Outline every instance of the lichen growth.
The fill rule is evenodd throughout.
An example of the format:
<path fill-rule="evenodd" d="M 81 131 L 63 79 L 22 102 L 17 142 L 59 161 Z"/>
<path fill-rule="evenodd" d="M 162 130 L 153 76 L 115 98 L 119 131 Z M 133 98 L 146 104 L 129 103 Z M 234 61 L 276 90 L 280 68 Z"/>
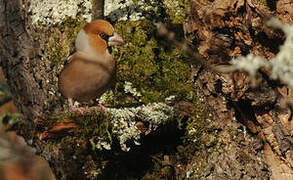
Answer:
<path fill-rule="evenodd" d="M 84 115 L 80 115 L 73 113 L 66 114 L 59 116 L 55 116 L 42 118 L 42 126 L 46 126 L 48 130 L 53 127 L 57 124 L 63 122 L 76 122 L 79 126 L 79 136 L 84 138 L 88 138 L 88 141 L 91 145 L 93 150 L 111 150 L 111 146 L 113 142 L 113 139 L 117 139 L 120 145 L 122 151 L 127 151 L 131 150 L 129 144 L 136 145 L 140 145 L 140 140 L 142 132 L 137 128 L 136 123 L 139 121 L 147 123 L 145 135 L 155 131 L 160 127 L 165 125 L 169 121 L 173 119 L 174 113 L 173 108 L 163 103 L 152 103 L 154 104 L 145 105 L 137 107 L 129 108 L 108 108 L 106 112 L 103 113 L 97 110 L 92 110 L 91 112 Z"/>
<path fill-rule="evenodd" d="M 230 66 L 219 67 L 219 70 L 225 72 L 235 71 L 240 69 L 246 71 L 250 76 L 254 77 L 259 69 L 263 67 L 270 67 L 266 60 L 261 57 L 256 56 L 252 54 L 250 54 L 245 57 L 239 57 L 231 60 L 231 64 L 233 64 L 234 65 Z"/>
<path fill-rule="evenodd" d="M 268 25 L 277 28 L 281 28 L 285 34 L 286 35 L 286 39 L 283 45 L 281 47 L 280 45 L 280 50 L 279 52 L 270 62 L 272 70 L 270 78 L 271 77 L 272 79 L 276 79 L 278 78 L 290 86 L 293 87 L 293 65 L 292 61 L 293 55 L 293 25 L 288 25 L 281 23 L 278 19 L 274 18 L 268 22 Z"/>
<path fill-rule="evenodd" d="M 105 3 L 104 15 L 110 19 L 112 21 L 121 21 L 130 20 L 135 21 L 140 20 L 145 18 L 142 12 L 145 11 L 149 11 L 150 9 L 154 9 L 157 7 L 148 5 L 145 0 L 106 0 Z M 153 0 L 149 2 L 152 4 Z"/>
<path fill-rule="evenodd" d="M 59 24 L 45 26 L 41 24 L 35 25 L 34 27 L 38 33 L 35 35 L 42 40 L 40 46 L 41 52 L 41 56 L 42 54 L 41 60 L 46 61 L 48 66 L 52 69 L 52 73 L 56 73 L 58 75 L 64 67 L 65 62 L 68 58 L 73 52 L 75 43 L 75 39 L 79 31 L 87 22 L 83 17 L 82 13 L 78 13 L 74 18 L 70 17 L 65 17 L 62 22 L 57 23 Z M 51 93 L 56 94 L 56 91 Z M 57 79 L 53 79 L 56 81 L 57 83 Z"/>
<path fill-rule="evenodd" d="M 135 126 L 136 124 L 135 118 L 142 120 L 148 124 L 147 130 L 145 133 L 146 135 L 151 132 L 156 131 L 158 127 L 163 126 L 166 122 L 171 120 L 173 117 L 174 111 L 173 113 L 173 108 L 163 103 L 156 103 L 143 106 L 133 108 L 108 109 L 111 118 L 110 122 L 112 126 L 112 134 L 117 137 L 121 147 L 122 151 L 128 151 L 131 149 L 127 146 L 126 142 L 132 140 L 136 145 L 140 145 L 139 141 L 141 135 L 141 131 Z"/>
<path fill-rule="evenodd" d="M 163 3 L 165 7 L 166 11 L 166 12 L 170 17 L 170 18 L 172 21 L 172 23 L 179 24 L 183 23 L 185 15 L 185 12 L 189 1 L 187 0 L 180 0 L 175 1 L 171 0 L 164 0 Z"/>
<path fill-rule="evenodd" d="M 170 0 L 157 1 L 151 0 L 152 1 L 146 0 L 105 0 L 105 9 L 104 13 L 105 17 L 106 17 L 112 21 L 124 21 L 128 20 L 135 21 L 141 20 L 146 18 L 146 16 L 151 15 L 163 13 L 163 19 L 171 21 L 176 24 L 181 24 L 184 20 L 185 10 L 189 1 L 187 0 L 178 0 L 174 1 Z"/>
<path fill-rule="evenodd" d="M 286 40 L 282 46 L 280 46 L 280 50 L 278 54 L 273 58 L 269 61 L 257 56 L 250 54 L 245 57 L 239 57 L 230 62 L 233 64 L 229 67 L 225 67 L 224 71 L 228 71 L 243 70 L 247 71 L 250 75 L 254 76 L 260 68 L 264 68 L 271 69 L 270 78 L 274 80 L 278 79 L 289 86 L 293 87 L 293 64 L 291 60 L 293 57 L 293 30 L 293 26 L 291 25 L 284 24 L 276 18 L 271 18 L 267 23 L 269 26 L 282 29 L 286 36 Z"/>
<path fill-rule="evenodd" d="M 125 93 L 129 93 L 135 97 L 140 97 L 141 95 L 142 94 L 135 89 L 137 88 L 132 87 L 132 83 L 130 82 L 125 82 L 124 89 Z"/>
<path fill-rule="evenodd" d="M 29 10 L 32 14 L 31 16 L 32 20 L 32 24 L 39 24 L 39 23 L 46 26 L 49 26 L 62 23 L 65 19 L 69 17 L 70 18 L 75 19 L 79 13 L 83 13 L 82 17 L 87 21 L 91 21 L 91 13 L 92 5 L 91 0 L 49 0 L 51 1 L 43 0 L 32 0 L 30 4 Z"/>

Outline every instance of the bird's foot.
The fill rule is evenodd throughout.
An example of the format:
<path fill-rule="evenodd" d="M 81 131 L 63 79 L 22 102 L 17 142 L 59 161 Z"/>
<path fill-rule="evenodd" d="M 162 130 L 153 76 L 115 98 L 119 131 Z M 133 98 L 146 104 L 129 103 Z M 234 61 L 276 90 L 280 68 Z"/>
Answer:
<path fill-rule="evenodd" d="M 92 105 L 100 107 L 102 111 L 106 112 L 107 111 L 107 107 L 110 105 L 108 104 L 99 103 L 99 101 L 100 100 L 96 99 L 94 100 L 94 104 Z"/>
<path fill-rule="evenodd" d="M 106 106 L 107 108 L 107 105 L 102 104 L 98 104 L 98 105 L 101 109 L 102 111 L 106 112 L 107 110 Z"/>
<path fill-rule="evenodd" d="M 82 114 L 84 114 L 84 113 L 86 110 L 86 108 L 82 107 L 78 107 L 74 106 L 73 100 L 70 98 L 68 99 L 69 103 L 70 111 L 73 112 L 78 112 Z"/>
<path fill-rule="evenodd" d="M 82 114 L 84 114 L 84 113 L 86 110 L 86 108 L 82 107 L 78 107 L 72 106 L 71 108 L 70 106 L 70 111 L 73 112 L 78 112 Z"/>

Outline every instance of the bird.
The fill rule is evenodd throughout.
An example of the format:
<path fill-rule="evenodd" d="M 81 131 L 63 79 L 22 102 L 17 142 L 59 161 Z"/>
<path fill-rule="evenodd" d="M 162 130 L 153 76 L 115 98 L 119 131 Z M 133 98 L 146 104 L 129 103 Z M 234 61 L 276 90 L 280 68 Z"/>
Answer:
<path fill-rule="evenodd" d="M 64 96 L 68 99 L 69 105 L 71 111 L 78 111 L 82 113 L 84 112 L 85 108 L 79 107 L 75 107 L 73 103 L 74 101 L 83 102 L 88 102 L 93 99 L 99 98 L 104 92 L 110 88 L 113 83 L 116 66 L 115 65 L 115 59 L 111 52 L 111 46 L 120 45 L 124 44 L 123 39 L 114 31 L 114 27 L 106 20 L 99 19 L 88 23 L 78 32 L 75 43 L 76 52 L 68 58 L 68 63 L 64 67 L 59 75 L 58 84 L 59 90 L 63 96 Z"/>

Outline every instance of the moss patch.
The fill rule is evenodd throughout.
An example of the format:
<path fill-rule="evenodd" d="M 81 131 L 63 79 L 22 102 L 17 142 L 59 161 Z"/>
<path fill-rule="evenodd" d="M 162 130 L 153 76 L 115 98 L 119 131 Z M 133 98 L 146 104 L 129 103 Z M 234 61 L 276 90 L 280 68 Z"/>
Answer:
<path fill-rule="evenodd" d="M 176 1 L 173 5 L 172 1 L 156 2 L 157 7 L 155 12 L 143 12 L 147 18 L 134 22 L 129 20 L 115 23 L 115 30 L 125 39 L 126 45 L 121 47 L 117 47 L 113 49 L 117 62 L 116 83 L 112 90 L 113 95 L 104 102 L 113 107 L 135 106 L 152 103 L 165 102 L 167 97 L 174 96 L 175 102 L 186 101 L 195 105 L 187 115 L 178 115 L 155 133 L 142 137 L 141 146 L 136 146 L 127 153 L 122 152 L 116 139 L 112 137 L 107 114 L 96 112 L 82 116 L 74 114 L 66 114 L 58 117 L 44 118 L 42 123 L 39 127 L 48 129 L 37 129 L 43 131 L 48 130 L 56 125 L 56 122 L 65 122 L 69 120 L 75 122 L 79 127 L 73 131 L 59 138 L 48 140 L 48 152 L 53 147 L 62 147 L 61 151 L 66 155 L 65 159 L 79 160 L 83 156 L 84 162 L 74 162 L 80 165 L 79 169 L 87 179 L 93 179 L 99 178 L 106 179 L 116 179 L 120 177 L 131 179 L 149 179 L 174 177 L 176 163 L 180 163 L 183 167 L 187 165 L 197 151 L 207 147 L 214 147 L 217 143 L 217 133 L 213 127 L 207 125 L 205 120 L 209 118 L 209 112 L 196 95 L 191 77 L 191 66 L 187 63 L 189 59 L 181 50 L 163 40 L 157 33 L 155 22 L 161 21 L 171 30 L 175 32 L 179 39 L 183 37 L 183 28 L 181 24 L 184 20 L 186 1 Z M 74 42 L 77 33 L 85 23 L 80 14 L 77 19 L 69 18 L 55 28 L 43 30 L 49 35 L 48 47 L 44 48 L 49 52 L 48 58 L 51 66 L 58 73 L 62 70 L 65 59 L 73 50 Z M 112 151 L 100 150 L 98 146 L 102 143 L 100 137 L 104 137 L 106 141 L 113 145 Z M 128 81 L 141 95 L 136 97 L 131 93 L 125 91 L 125 85 Z M 173 162 L 166 160 L 166 157 L 180 157 Z M 74 149 L 71 148 L 74 143 Z"/>
<path fill-rule="evenodd" d="M 136 22 L 129 21 L 125 22 L 118 22 L 114 27 L 127 43 L 125 46 L 114 49 L 115 55 L 117 59 L 117 82 L 114 89 L 114 97 L 109 103 L 115 106 L 128 106 L 140 103 L 147 104 L 147 103 L 164 101 L 164 99 L 174 94 L 179 99 L 185 98 L 188 93 L 193 90 L 190 78 L 191 68 L 186 62 L 187 57 L 177 47 L 164 43 L 156 33 L 156 28 L 151 20 L 144 19 Z M 142 96 L 138 99 L 131 97 L 131 94 L 126 94 L 124 90 L 124 86 L 126 82 L 131 82 L 132 84 Z"/>
<path fill-rule="evenodd" d="M 36 26 L 38 30 L 38 34 L 40 38 L 46 40 L 43 45 L 41 43 L 41 48 L 44 53 L 42 58 L 48 59 L 49 64 L 47 64 L 59 74 L 63 68 L 62 66 L 67 59 L 70 54 L 74 51 L 74 45 L 76 36 L 80 29 L 84 26 L 86 22 L 83 18 L 80 12 L 75 19 L 68 17 L 61 23 L 54 25 L 50 27 L 44 26 L 40 24 Z"/>

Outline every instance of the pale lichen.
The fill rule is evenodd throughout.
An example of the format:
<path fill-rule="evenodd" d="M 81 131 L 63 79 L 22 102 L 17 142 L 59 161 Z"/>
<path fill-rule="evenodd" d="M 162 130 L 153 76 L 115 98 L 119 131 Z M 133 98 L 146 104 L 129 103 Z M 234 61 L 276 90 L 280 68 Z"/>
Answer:
<path fill-rule="evenodd" d="M 152 15 L 157 14 L 161 14 L 160 7 L 164 7 L 165 11 L 166 12 L 173 23 L 180 24 L 184 21 L 185 13 L 185 9 L 189 1 L 185 0 L 165 0 L 161 1 L 147 0 L 105 0 L 105 7 L 104 16 L 108 18 L 112 21 L 128 20 L 135 21 L 139 20 L 144 19 L 146 14 L 150 13 Z M 154 16 L 153 19 L 155 20 Z"/>
<path fill-rule="evenodd" d="M 31 13 L 32 24 L 37 24 L 39 23 L 43 25 L 53 25 L 58 24 L 62 22 L 68 17 L 75 19 L 79 13 L 82 13 L 82 17 L 88 22 L 92 20 L 91 19 L 92 15 L 91 16 L 92 5 L 91 0 L 49 0 L 51 1 L 43 0 L 32 0 L 30 4 L 29 10 Z"/>
<path fill-rule="evenodd" d="M 98 137 L 97 143 L 95 143 L 93 139 L 90 139 L 90 142 L 94 150 L 96 148 L 99 150 L 104 150 L 102 149 L 111 150 L 111 144 L 105 139 L 107 138 L 102 137 Z"/>
<path fill-rule="evenodd" d="M 136 21 L 144 18 L 142 12 L 143 11 L 153 10 L 157 7 L 153 7 L 149 5 L 143 0 L 105 0 L 105 4 L 104 13 L 105 17 L 107 17 L 113 21 L 122 20 L 128 20 Z M 149 2 L 152 3 L 152 2 L 153 1 Z"/>
<path fill-rule="evenodd" d="M 223 67 L 222 70 L 226 71 L 244 70 L 245 71 L 249 73 L 249 75 L 254 76 L 260 68 L 265 67 L 270 67 L 270 66 L 266 60 L 261 57 L 256 56 L 252 54 L 249 54 L 245 57 L 239 57 L 231 60 L 232 65 L 231 67 L 227 67 L 224 69 Z M 227 70 L 226 69 L 227 68 Z"/>
<path fill-rule="evenodd" d="M 170 16 L 170 18 L 173 22 L 174 23 L 179 23 L 179 24 L 183 22 L 184 20 L 186 8 L 184 7 L 188 4 L 186 0 L 175 0 L 177 1 L 171 0 L 164 0 L 163 3 L 167 12 Z"/>
<path fill-rule="evenodd" d="M 124 85 L 124 89 L 125 93 L 129 93 L 136 97 L 138 97 L 142 96 L 140 92 L 138 92 L 136 88 L 134 88 L 131 82 L 127 82 L 127 80 Z"/>
<path fill-rule="evenodd" d="M 111 98 L 112 100 L 114 95 L 112 90 L 109 90 L 105 92 L 102 96 L 95 100 L 102 104 L 107 104 L 107 102 L 111 100 Z"/>
<path fill-rule="evenodd" d="M 170 96 L 166 98 L 165 99 L 166 104 L 167 103 L 171 103 L 175 101 L 176 97 L 175 95 L 172 95 Z"/>
<path fill-rule="evenodd" d="M 271 69 L 270 78 L 274 80 L 278 79 L 289 86 L 293 88 L 293 60 L 292 62 L 293 56 L 293 25 L 284 24 L 276 18 L 271 18 L 267 23 L 269 26 L 282 29 L 286 36 L 286 40 L 282 46 L 280 46 L 280 50 L 278 54 L 273 58 L 269 61 L 262 58 L 258 56 L 250 54 L 245 57 L 239 57 L 231 61 L 232 65 L 230 67 L 220 68 L 219 69 L 224 71 L 228 71 L 243 70 L 247 72 L 253 77 L 260 68 L 266 68 Z"/>
<path fill-rule="evenodd" d="M 148 134 L 156 130 L 161 126 L 165 124 L 170 120 L 171 120 L 174 114 L 173 108 L 163 103 L 152 103 L 154 104 L 143 105 L 138 107 L 128 108 L 118 108 L 120 109 L 112 108 L 108 108 L 106 113 L 109 113 L 110 118 L 109 122 L 111 126 L 112 130 L 111 135 L 117 138 L 123 151 L 129 151 L 130 149 L 127 143 L 132 141 L 136 145 L 140 145 L 141 132 L 136 126 L 136 118 L 144 121 L 148 125 L 147 130 L 144 134 Z M 95 147 L 99 149 L 103 148 L 108 150 L 110 149 L 109 144 L 105 138 L 100 138 L 97 142 L 93 143 Z"/>
<path fill-rule="evenodd" d="M 292 62 L 293 56 L 293 25 L 290 25 L 284 24 L 276 18 L 272 18 L 266 23 L 270 26 L 282 29 L 286 36 L 286 39 L 284 43 L 280 48 L 280 52 L 269 62 L 271 66 L 272 69 L 271 76 L 272 79 L 279 79 L 290 86 L 293 87 L 293 60 Z"/>

